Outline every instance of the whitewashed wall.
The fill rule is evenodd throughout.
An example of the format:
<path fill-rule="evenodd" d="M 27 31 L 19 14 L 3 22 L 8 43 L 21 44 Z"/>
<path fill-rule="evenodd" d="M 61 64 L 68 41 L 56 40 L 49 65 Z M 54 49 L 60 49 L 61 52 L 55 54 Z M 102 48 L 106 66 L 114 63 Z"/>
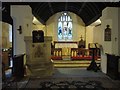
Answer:
<path fill-rule="evenodd" d="M 23 5 L 12 5 L 11 8 L 11 16 L 13 19 L 14 28 L 13 26 L 14 30 L 13 28 L 14 34 L 14 45 L 13 49 L 14 51 L 14 55 L 21 54 L 25 53 L 26 51 L 25 47 L 24 36 L 31 36 L 32 34 L 32 11 L 30 7 L 31 6 Z M 17 30 L 19 27 L 20 25 L 22 28 L 22 34 L 19 34 L 19 31 Z"/>
<path fill-rule="evenodd" d="M 107 60 L 106 55 L 105 53 L 113 54 L 118 55 L 119 55 L 118 51 L 120 48 L 118 44 L 118 41 L 120 41 L 120 38 L 117 36 L 119 36 L 118 32 L 119 34 L 118 19 L 119 14 L 118 13 L 119 9 L 114 7 L 108 7 L 103 10 L 101 19 L 102 23 L 101 27 L 102 31 L 103 35 L 102 33 L 102 39 L 103 37 L 102 41 L 103 39 L 102 44 L 104 52 L 102 54 L 101 67 L 103 72 L 106 73 L 107 71 L 107 61 L 106 58 Z M 104 31 L 106 27 L 107 24 L 110 25 L 111 31 L 111 35 L 112 33 L 111 37 L 111 41 L 104 41 Z"/>

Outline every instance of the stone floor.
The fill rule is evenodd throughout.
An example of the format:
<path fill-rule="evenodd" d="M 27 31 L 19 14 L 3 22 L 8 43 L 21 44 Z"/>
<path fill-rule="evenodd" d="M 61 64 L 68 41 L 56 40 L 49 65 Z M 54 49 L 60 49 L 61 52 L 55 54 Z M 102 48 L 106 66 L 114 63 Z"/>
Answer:
<path fill-rule="evenodd" d="M 106 75 L 100 71 L 97 72 L 91 71 L 86 70 L 86 68 L 55 68 L 54 71 L 55 72 L 53 76 L 51 77 L 75 77 L 73 78 L 78 77 L 106 77 Z"/>

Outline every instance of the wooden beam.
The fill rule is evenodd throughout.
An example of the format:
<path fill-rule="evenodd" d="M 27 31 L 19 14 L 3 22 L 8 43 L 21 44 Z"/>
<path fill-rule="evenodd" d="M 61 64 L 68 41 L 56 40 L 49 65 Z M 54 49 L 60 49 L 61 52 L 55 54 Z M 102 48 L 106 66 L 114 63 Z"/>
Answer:
<path fill-rule="evenodd" d="M 84 2 L 78 12 L 79 15 L 85 6 L 86 4 L 86 2 Z"/>
<path fill-rule="evenodd" d="M 52 14 L 54 14 L 54 11 L 52 7 L 51 2 L 48 2 L 48 4 Z"/>

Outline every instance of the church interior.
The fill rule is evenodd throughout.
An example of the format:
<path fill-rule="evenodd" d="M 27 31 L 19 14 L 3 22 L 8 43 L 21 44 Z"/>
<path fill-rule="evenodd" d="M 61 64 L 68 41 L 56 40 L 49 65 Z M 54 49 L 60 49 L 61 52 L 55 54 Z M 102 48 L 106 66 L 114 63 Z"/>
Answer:
<path fill-rule="evenodd" d="M 0 28 L 1 26 L 0 33 L 0 46 L 1 50 L 0 52 L 1 60 L 1 64 L 2 74 L 1 72 L 2 89 L 4 90 L 9 89 L 20 88 L 40 88 L 40 84 L 41 86 L 43 88 L 70 88 L 88 88 L 94 90 L 116 90 L 120 89 L 120 44 L 120 27 L 119 23 L 120 19 L 120 13 L 119 2 L 2 2 L 2 9 L 1 7 L 2 18 L 0 21 L 1 23 Z M 84 83 L 84 86 L 82 82 L 88 80 L 89 84 Z M 48 80 L 48 78 L 50 83 L 47 82 L 43 84 L 43 81 Z M 94 80 L 95 79 L 94 83 L 90 84 L 90 80 Z M 57 82 L 61 79 L 64 82 Z M 36 82 L 42 82 L 39 84 Z M 37 84 L 35 86 L 31 84 Z M 69 85 L 67 84 L 69 80 Z M 101 85 L 102 86 L 97 86 L 97 85 Z M 100 83 L 101 80 L 102 85 Z"/>

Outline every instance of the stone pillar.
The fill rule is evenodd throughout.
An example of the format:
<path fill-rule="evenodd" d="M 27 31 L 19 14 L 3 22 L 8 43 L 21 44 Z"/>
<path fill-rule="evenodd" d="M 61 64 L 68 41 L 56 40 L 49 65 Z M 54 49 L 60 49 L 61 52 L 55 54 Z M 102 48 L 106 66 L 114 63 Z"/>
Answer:
<path fill-rule="evenodd" d="M 34 76 L 42 77 L 51 76 L 53 73 L 53 64 L 51 60 L 51 45 L 52 37 L 48 36 L 45 36 L 44 38 L 44 42 L 38 43 L 32 43 L 32 38 L 31 36 L 28 36 L 24 37 L 24 38 L 26 45 L 26 58 L 27 56 L 26 61 L 26 65 L 28 66 L 28 70 L 29 69 L 31 74 L 29 75 Z"/>
<path fill-rule="evenodd" d="M 14 48 L 13 46 L 14 54 L 15 55 L 26 53 L 25 52 L 25 47 L 24 36 L 32 36 L 32 32 L 31 34 L 32 30 L 32 19 L 33 15 L 32 14 L 32 10 L 30 6 L 28 5 L 11 5 L 11 16 L 13 20 L 13 27 L 14 37 L 13 44 Z M 20 33 L 18 29 L 20 28 L 21 25 L 21 29 L 22 33 Z"/>
<path fill-rule="evenodd" d="M 4 77 L 2 75 L 2 22 L 0 20 L 0 64 L 1 62 L 0 67 L 0 77 Z M 0 90 L 2 90 L 2 78 L 0 78 Z M 1 6 L 1 2 L 0 4 Z M 1 18 L 1 17 L 0 16 L 0 18 Z"/>

